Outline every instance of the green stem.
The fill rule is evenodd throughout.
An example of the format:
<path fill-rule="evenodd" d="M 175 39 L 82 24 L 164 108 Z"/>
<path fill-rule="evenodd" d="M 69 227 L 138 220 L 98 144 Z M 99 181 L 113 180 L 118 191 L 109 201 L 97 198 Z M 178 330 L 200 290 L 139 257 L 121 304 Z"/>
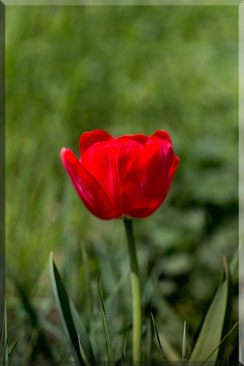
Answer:
<path fill-rule="evenodd" d="M 136 252 L 135 243 L 133 232 L 132 219 L 124 219 L 124 222 L 126 231 L 130 261 L 131 273 L 132 300 L 133 302 L 133 361 L 136 362 L 141 361 L 141 344 L 142 322 L 141 296 L 139 274 L 139 270 Z"/>

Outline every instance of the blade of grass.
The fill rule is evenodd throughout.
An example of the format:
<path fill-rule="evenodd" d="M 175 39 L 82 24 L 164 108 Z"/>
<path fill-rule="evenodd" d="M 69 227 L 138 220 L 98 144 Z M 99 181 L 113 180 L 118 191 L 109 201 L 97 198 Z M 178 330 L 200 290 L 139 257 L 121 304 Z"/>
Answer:
<path fill-rule="evenodd" d="M 14 341 L 10 344 L 8 353 L 9 355 L 10 358 L 13 353 L 15 348 L 21 339 L 22 337 L 22 335 L 20 336 Z"/>
<path fill-rule="evenodd" d="M 83 359 L 86 366 L 90 366 L 90 364 L 87 358 L 83 348 L 81 344 L 80 337 L 79 333 L 78 335 L 78 339 L 80 352 L 82 359 Z"/>
<path fill-rule="evenodd" d="M 161 343 L 164 350 L 164 352 L 166 356 L 169 361 L 180 361 L 181 357 L 180 356 L 168 341 L 164 335 L 162 334 L 158 335 L 160 336 Z"/>
<path fill-rule="evenodd" d="M 155 319 L 154 318 L 152 313 L 151 312 L 152 323 L 153 321 L 154 330 L 156 334 L 157 339 L 162 355 L 165 362 L 167 360 L 172 361 L 180 361 L 180 357 L 179 356 L 163 335 L 159 335 Z"/>
<path fill-rule="evenodd" d="M 122 354 L 121 358 L 123 362 L 124 362 L 126 358 L 126 354 L 127 342 L 129 331 L 131 329 L 130 324 L 129 322 L 128 324 L 125 336 L 123 348 Z"/>
<path fill-rule="evenodd" d="M 91 307 L 92 301 L 92 295 L 90 283 L 91 283 L 90 277 L 89 261 L 86 248 L 85 243 L 81 243 L 80 248 L 81 248 L 82 264 L 83 262 L 85 281 L 84 281 L 86 288 L 86 300 L 88 311 L 89 317 L 93 316 L 92 315 L 91 313 L 92 309 L 92 305 Z"/>
<path fill-rule="evenodd" d="M 187 359 L 187 354 L 186 339 L 186 321 L 184 321 L 183 335 L 182 346 L 182 361 L 188 360 Z"/>
<path fill-rule="evenodd" d="M 157 339 L 158 343 L 162 356 L 163 360 L 166 361 L 166 357 L 163 350 L 160 339 L 157 328 L 156 323 L 154 317 L 152 313 L 150 313 L 151 318 L 155 334 L 156 334 Z"/>
<path fill-rule="evenodd" d="M 231 325 L 232 307 L 233 290 L 232 277 L 231 271 L 226 259 L 223 255 L 223 263 L 225 275 L 225 281 L 227 282 L 228 290 L 226 305 L 226 309 L 223 327 L 221 337 L 222 339 L 229 330 Z M 218 355 L 218 361 L 225 361 L 228 356 L 228 343 L 229 339 L 224 342 L 223 342 L 219 348 Z M 235 258 L 232 262 L 233 263 L 235 262 Z"/>
<path fill-rule="evenodd" d="M 50 273 L 53 289 L 54 294 L 58 309 L 65 332 L 70 343 L 71 349 L 73 353 L 74 357 L 80 364 L 85 366 L 85 363 L 81 356 L 78 338 L 78 334 L 80 335 L 82 343 L 82 348 L 85 353 L 87 358 L 91 363 L 95 361 L 94 357 L 93 352 L 89 338 L 84 326 L 82 320 L 79 315 L 71 301 L 66 291 L 57 268 L 54 262 L 52 252 L 50 255 Z"/>
<path fill-rule="evenodd" d="M 236 322 L 229 332 L 225 335 L 218 345 L 216 346 L 208 356 L 205 361 L 202 361 L 204 362 L 200 365 L 203 366 L 209 359 L 216 351 L 225 341 L 237 326 L 238 324 L 238 322 Z"/>
<path fill-rule="evenodd" d="M 107 361 L 112 362 L 114 362 L 114 356 L 110 334 L 108 328 L 106 312 L 103 299 L 102 293 L 100 285 L 99 278 L 97 280 L 98 291 L 100 300 L 101 301 L 102 311 L 103 325 L 105 338 L 106 348 L 107 357 Z"/>
<path fill-rule="evenodd" d="M 16 289 L 19 293 L 23 308 L 28 316 L 29 317 L 32 328 L 38 332 L 39 334 L 39 339 L 38 343 L 40 348 L 42 352 L 48 359 L 53 360 L 55 359 L 52 351 L 50 347 L 45 334 L 43 331 L 41 326 L 36 312 L 33 306 L 27 293 L 24 288 L 20 283 L 8 266 L 7 268 L 8 274 Z"/>
<path fill-rule="evenodd" d="M 219 286 L 213 299 L 203 322 L 200 332 L 190 357 L 190 361 L 194 361 L 205 360 L 211 351 L 215 344 L 219 344 L 223 334 L 224 326 L 227 321 L 230 314 L 228 306 L 229 304 L 229 286 L 230 276 L 228 268 L 226 261 L 224 261 L 225 277 L 223 281 Z M 215 353 L 211 354 L 211 358 L 210 361 L 216 361 L 218 356 L 217 348 Z"/>

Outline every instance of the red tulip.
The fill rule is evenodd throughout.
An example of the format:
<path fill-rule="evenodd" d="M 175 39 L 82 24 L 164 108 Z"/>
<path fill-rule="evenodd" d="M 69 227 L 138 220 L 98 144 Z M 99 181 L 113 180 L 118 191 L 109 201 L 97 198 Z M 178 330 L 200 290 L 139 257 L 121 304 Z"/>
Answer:
<path fill-rule="evenodd" d="M 167 132 L 158 130 L 150 137 L 141 134 L 133 135 L 125 135 L 118 138 L 114 138 L 106 132 L 101 130 L 95 130 L 91 132 L 84 132 L 80 139 L 80 151 L 81 157 L 79 161 L 70 149 L 62 148 L 61 153 L 61 159 L 77 192 L 84 204 L 92 214 L 102 219 L 108 219 L 119 218 L 122 216 L 142 218 L 151 215 L 163 202 L 168 192 L 175 172 L 178 166 L 179 159 L 174 153 L 171 142 L 171 138 Z"/>

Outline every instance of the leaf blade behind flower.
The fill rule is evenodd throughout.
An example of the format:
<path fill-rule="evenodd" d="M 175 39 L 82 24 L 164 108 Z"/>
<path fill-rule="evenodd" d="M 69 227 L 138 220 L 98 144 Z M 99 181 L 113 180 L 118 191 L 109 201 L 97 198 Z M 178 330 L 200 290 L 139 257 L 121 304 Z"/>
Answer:
<path fill-rule="evenodd" d="M 224 327 L 224 325 L 229 314 L 228 306 L 229 300 L 230 274 L 226 261 L 224 259 L 225 279 L 219 286 L 212 301 L 204 320 L 198 337 L 190 356 L 190 361 L 204 361 L 208 358 L 209 361 L 216 361 L 218 356 L 218 348 L 212 353 L 212 351 L 216 345 L 220 344 Z M 209 357 L 210 352 L 211 356 Z"/>
<path fill-rule="evenodd" d="M 86 361 L 82 357 L 80 350 L 79 339 L 80 336 L 80 342 L 87 359 L 91 363 L 95 361 L 95 360 L 91 344 L 89 338 L 82 321 L 77 311 L 71 301 L 67 293 L 63 284 L 59 273 L 54 261 L 52 253 L 50 253 L 50 272 L 51 280 L 53 288 L 54 295 L 57 305 L 59 314 L 67 337 L 70 343 L 71 349 L 75 359 L 82 365 L 86 366 Z"/>
<path fill-rule="evenodd" d="M 100 283 L 98 278 L 97 282 L 99 297 L 101 302 L 102 312 L 103 324 L 105 339 L 107 356 L 107 360 L 113 362 L 114 362 L 114 356 L 111 339 L 108 327 L 106 312 L 103 299 Z"/>

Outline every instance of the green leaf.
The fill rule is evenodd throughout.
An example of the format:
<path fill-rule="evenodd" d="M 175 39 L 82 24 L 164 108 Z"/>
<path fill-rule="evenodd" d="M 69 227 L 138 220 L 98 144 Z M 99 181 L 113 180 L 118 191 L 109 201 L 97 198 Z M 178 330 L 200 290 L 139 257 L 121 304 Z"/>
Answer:
<path fill-rule="evenodd" d="M 83 359 L 86 366 L 90 366 L 90 364 L 87 358 L 83 348 L 81 344 L 80 337 L 79 333 L 78 335 L 78 338 L 80 353 L 82 357 L 82 359 Z"/>
<path fill-rule="evenodd" d="M 223 257 L 223 262 L 225 274 L 225 281 L 227 281 L 228 289 L 227 301 L 226 308 L 225 316 L 222 333 L 221 339 L 225 338 L 226 336 L 229 332 L 231 324 L 232 308 L 233 289 L 232 280 L 232 276 L 230 267 L 228 265 L 227 261 L 225 257 Z M 229 338 L 224 341 L 221 341 L 219 348 L 218 357 L 218 361 L 224 361 L 228 356 L 229 351 L 229 347 L 228 343 L 230 339 L 231 338 Z M 231 263 L 232 263 L 236 262 L 234 258 Z"/>
<path fill-rule="evenodd" d="M 4 304 L 3 313 L 1 330 L 0 349 L 0 364 L 1 366 L 5 366 L 8 361 L 9 352 L 8 349 L 8 339 L 7 320 L 7 315 L 6 302 L 4 299 Z"/>
<path fill-rule="evenodd" d="M 80 341 L 87 360 L 91 363 L 95 361 L 95 360 L 91 344 L 87 333 L 83 324 L 82 320 L 74 306 L 71 301 L 65 289 L 61 279 L 60 275 L 56 266 L 54 262 L 52 253 L 50 253 L 50 273 L 53 290 L 59 313 L 65 331 L 71 346 L 71 349 L 76 360 L 82 365 L 86 366 L 86 361 L 82 357 L 80 350 L 79 339 L 80 336 Z"/>
<path fill-rule="evenodd" d="M 9 357 L 12 355 L 15 348 L 19 342 L 22 337 L 23 336 L 19 336 L 17 339 L 10 344 L 8 352 Z"/>
<path fill-rule="evenodd" d="M 121 359 L 123 363 L 126 359 L 126 353 L 127 345 L 128 335 L 131 328 L 130 329 L 130 324 L 128 323 L 124 340 L 123 349 Z"/>
<path fill-rule="evenodd" d="M 32 304 L 30 295 L 26 290 L 19 280 L 12 271 L 8 265 L 7 269 L 9 276 L 13 283 L 15 287 L 19 293 L 23 308 L 28 316 L 30 321 L 30 323 L 34 331 L 38 332 L 38 336 L 37 343 L 39 348 L 41 348 L 42 352 L 48 359 L 53 360 L 54 358 L 53 352 L 51 348 L 44 332 L 41 325 L 36 311 Z M 34 346 L 31 353 L 33 357 L 35 351 L 35 346 Z"/>
<path fill-rule="evenodd" d="M 190 361 L 205 361 L 214 348 L 221 342 L 222 336 L 224 329 L 224 325 L 229 315 L 228 307 L 229 303 L 229 293 L 230 275 L 228 267 L 226 262 L 224 258 L 225 279 L 218 288 L 206 315 L 203 323 L 198 337 L 190 356 Z M 209 361 L 216 361 L 218 356 L 218 347 L 216 351 L 211 354 Z"/>
<path fill-rule="evenodd" d="M 165 361 L 166 359 L 161 343 L 157 328 L 156 323 L 154 317 L 152 313 L 150 313 L 153 327 L 155 333 L 157 338 L 158 343 L 162 356 L 163 360 Z"/>
<path fill-rule="evenodd" d="M 152 312 L 151 315 L 152 321 L 154 329 L 157 339 L 162 355 L 163 358 L 166 362 L 166 360 L 173 361 L 180 361 L 180 357 L 171 345 L 167 340 L 163 334 L 159 334 L 157 327 L 156 322 L 154 318 Z"/>
<path fill-rule="evenodd" d="M 213 350 L 206 359 L 201 365 L 202 366 L 209 360 L 212 355 L 226 340 L 229 336 L 234 330 L 237 327 L 238 323 L 239 322 L 236 322 L 229 332 L 226 334 L 220 342 Z"/>
<path fill-rule="evenodd" d="M 111 339 L 110 334 L 108 328 L 106 312 L 102 295 L 102 292 L 100 287 L 99 278 L 97 282 L 99 297 L 101 302 L 102 310 L 103 324 L 105 339 L 106 346 L 107 360 L 113 362 L 114 362 L 114 356 Z"/>
<path fill-rule="evenodd" d="M 184 321 L 183 335 L 182 346 L 182 361 L 185 361 L 187 358 L 187 354 L 186 339 L 186 321 Z"/>

